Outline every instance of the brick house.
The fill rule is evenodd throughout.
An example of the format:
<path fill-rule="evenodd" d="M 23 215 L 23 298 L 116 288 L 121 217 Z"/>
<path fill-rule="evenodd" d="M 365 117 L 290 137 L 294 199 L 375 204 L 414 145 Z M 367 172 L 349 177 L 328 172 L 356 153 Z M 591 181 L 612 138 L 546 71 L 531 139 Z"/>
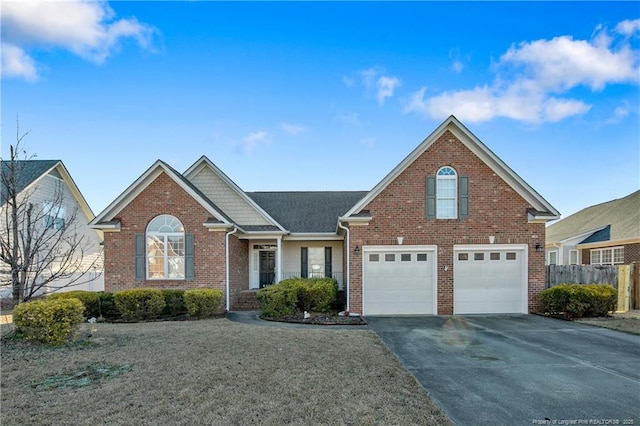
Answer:
<path fill-rule="evenodd" d="M 630 264 L 634 262 L 640 262 L 640 189 L 622 198 L 613 200 L 583 209 L 547 227 L 546 246 L 546 264 L 568 265 L 589 264 L 600 265 Z"/>
<path fill-rule="evenodd" d="M 546 222 L 560 217 L 558 212 L 470 132 L 452 115 L 370 191 L 245 192 L 204 156 L 182 174 L 158 160 L 90 223 L 92 227 L 104 231 L 105 285 L 107 292 L 136 287 L 178 288 L 213 287 L 225 291 L 227 310 L 242 309 L 242 295 L 291 276 L 333 276 L 346 294 L 346 309 L 367 315 L 495 313 L 526 313 L 536 309 L 535 295 L 545 287 L 544 248 Z"/>

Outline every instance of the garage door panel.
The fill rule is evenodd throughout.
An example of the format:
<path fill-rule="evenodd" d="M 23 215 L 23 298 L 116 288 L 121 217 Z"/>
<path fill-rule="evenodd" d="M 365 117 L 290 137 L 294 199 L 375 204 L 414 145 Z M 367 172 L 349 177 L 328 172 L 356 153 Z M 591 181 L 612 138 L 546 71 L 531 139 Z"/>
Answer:
<path fill-rule="evenodd" d="M 454 314 L 491 313 L 526 313 L 526 275 L 525 252 L 524 247 L 492 245 L 488 246 L 454 246 Z"/>
<path fill-rule="evenodd" d="M 413 246 L 403 246 L 401 250 L 396 246 L 378 246 L 376 250 L 364 246 L 363 282 L 363 314 L 368 315 L 434 314 L 435 298 L 434 292 L 435 284 L 435 247 Z"/>

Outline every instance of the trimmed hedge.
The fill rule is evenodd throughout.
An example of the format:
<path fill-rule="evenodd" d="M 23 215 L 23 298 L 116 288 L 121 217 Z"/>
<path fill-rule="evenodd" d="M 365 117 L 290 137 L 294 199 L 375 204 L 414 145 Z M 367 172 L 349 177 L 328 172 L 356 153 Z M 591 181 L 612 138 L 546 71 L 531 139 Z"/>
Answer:
<path fill-rule="evenodd" d="M 148 289 L 143 288 L 137 289 L 124 290 L 114 293 L 114 298 L 115 304 L 125 320 L 145 320 L 159 317 L 166 305 L 162 291 L 158 289 Z"/>
<path fill-rule="evenodd" d="M 617 291 L 610 285 L 602 285 L 594 284 L 590 285 L 572 284 L 561 284 L 540 292 L 538 296 L 540 303 L 542 312 L 553 315 L 561 315 L 567 318 L 574 318 L 607 316 L 609 312 L 615 310 L 617 299 Z"/>
<path fill-rule="evenodd" d="M 85 308 L 82 302 L 76 298 L 43 299 L 19 304 L 14 310 L 13 318 L 17 331 L 24 334 L 27 339 L 34 340 L 47 344 L 60 345 L 74 339 L 79 326 L 84 320 L 83 313 Z"/>
<path fill-rule="evenodd" d="M 187 308 L 185 304 L 184 297 L 185 291 L 180 289 L 161 289 L 166 305 L 161 314 L 162 317 L 178 317 L 187 314 Z"/>
<path fill-rule="evenodd" d="M 115 303 L 114 293 L 104 292 L 99 292 L 99 297 L 101 318 L 107 320 L 113 320 L 120 319 L 122 316 Z"/>
<path fill-rule="evenodd" d="M 259 290 L 256 295 L 264 316 L 275 318 L 280 318 L 304 311 L 313 312 L 326 312 L 331 310 L 332 305 L 336 300 L 338 284 L 336 280 L 329 278 L 303 279 L 302 278 L 292 278 L 282 281 L 277 284 Z"/>
<path fill-rule="evenodd" d="M 100 297 L 99 293 L 90 291 L 80 290 L 75 290 L 73 291 L 52 293 L 47 298 L 52 300 L 61 299 L 75 298 L 79 300 L 83 303 L 85 309 L 84 314 L 85 319 L 88 319 L 92 317 L 99 318 L 101 313 L 100 306 Z"/>
<path fill-rule="evenodd" d="M 222 312 L 222 306 L 223 294 L 222 290 L 202 288 L 203 289 L 196 289 L 186 290 L 184 293 L 184 304 L 190 317 L 208 317 Z"/>

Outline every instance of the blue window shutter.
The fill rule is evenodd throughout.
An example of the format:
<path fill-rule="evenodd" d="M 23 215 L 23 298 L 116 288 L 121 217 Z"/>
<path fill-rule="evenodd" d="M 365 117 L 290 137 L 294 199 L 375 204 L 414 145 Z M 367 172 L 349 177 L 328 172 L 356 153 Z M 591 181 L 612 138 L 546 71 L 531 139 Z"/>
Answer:
<path fill-rule="evenodd" d="M 306 247 L 301 247 L 301 278 L 308 278 L 308 248 Z"/>
<path fill-rule="evenodd" d="M 426 181 L 426 217 L 429 219 L 436 219 L 436 176 L 427 176 Z"/>
<path fill-rule="evenodd" d="M 194 244 L 194 234 L 185 234 L 185 280 L 194 280 L 195 275 L 194 254 L 195 249 Z"/>
<path fill-rule="evenodd" d="M 469 214 L 469 177 L 459 176 L 458 195 L 458 204 L 459 218 L 468 218 Z"/>
<path fill-rule="evenodd" d="M 325 247 L 325 277 L 327 277 L 332 278 L 333 274 L 332 273 L 332 247 Z"/>
<path fill-rule="evenodd" d="M 136 234 L 135 237 L 135 281 L 143 281 L 145 278 L 145 268 L 146 264 L 145 253 L 145 234 Z"/>

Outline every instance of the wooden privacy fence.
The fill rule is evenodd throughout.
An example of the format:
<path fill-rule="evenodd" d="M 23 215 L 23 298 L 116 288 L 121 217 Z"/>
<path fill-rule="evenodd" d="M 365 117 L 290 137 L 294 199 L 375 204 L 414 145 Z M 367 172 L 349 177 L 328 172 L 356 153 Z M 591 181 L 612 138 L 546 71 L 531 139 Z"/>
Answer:
<path fill-rule="evenodd" d="M 609 284 L 618 290 L 618 311 L 623 311 L 640 309 L 640 263 L 635 262 L 629 265 L 548 265 L 546 268 L 546 275 L 545 288 L 549 288 L 561 284 Z"/>

